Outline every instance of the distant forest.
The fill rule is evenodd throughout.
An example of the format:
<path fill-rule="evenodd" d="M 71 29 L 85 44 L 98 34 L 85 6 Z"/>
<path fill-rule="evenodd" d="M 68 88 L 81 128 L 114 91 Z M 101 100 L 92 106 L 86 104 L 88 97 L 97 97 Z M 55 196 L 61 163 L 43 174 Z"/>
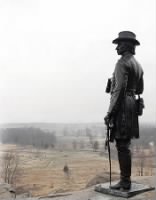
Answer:
<path fill-rule="evenodd" d="M 1 127 L 0 132 L 0 141 L 4 144 L 10 144 L 27 145 L 31 145 L 37 148 L 44 148 L 55 147 L 56 143 L 59 142 L 59 136 L 65 137 L 67 138 L 71 136 L 82 137 L 105 137 L 105 132 L 106 132 L 105 128 L 103 124 L 94 123 L 90 124 L 52 124 L 48 123 L 46 127 L 46 123 L 42 124 L 35 124 L 36 127 L 28 127 L 28 123 L 26 128 L 19 125 L 16 128 L 15 126 L 11 127 L 10 126 Z M 149 147 L 149 143 L 153 142 L 155 146 L 156 144 L 156 128 L 154 125 L 146 124 L 141 124 L 140 129 L 140 137 L 138 140 L 134 140 L 133 143 L 137 145 L 141 145 L 145 147 Z"/>
<path fill-rule="evenodd" d="M 140 129 L 140 138 L 136 140 L 134 140 L 135 145 L 136 144 L 140 144 L 145 147 L 149 147 L 148 146 L 150 142 L 154 142 L 155 146 L 156 144 L 156 129 L 155 125 L 149 124 L 141 124 Z"/>
<path fill-rule="evenodd" d="M 4 144 L 16 144 L 24 146 L 27 145 L 31 145 L 37 148 L 43 148 L 54 147 L 56 142 L 56 139 L 55 132 L 50 133 L 44 131 L 39 128 L 35 128 L 32 127 L 28 128 L 6 128 L 1 130 L 0 134 L 1 142 Z"/>

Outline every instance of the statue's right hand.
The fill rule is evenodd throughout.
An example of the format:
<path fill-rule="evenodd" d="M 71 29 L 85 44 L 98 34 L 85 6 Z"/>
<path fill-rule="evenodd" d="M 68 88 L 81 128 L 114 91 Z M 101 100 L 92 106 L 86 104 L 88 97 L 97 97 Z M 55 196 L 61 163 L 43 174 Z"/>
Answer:
<path fill-rule="evenodd" d="M 110 121 L 110 114 L 108 112 L 107 114 L 104 118 L 104 123 L 105 125 L 109 125 Z"/>

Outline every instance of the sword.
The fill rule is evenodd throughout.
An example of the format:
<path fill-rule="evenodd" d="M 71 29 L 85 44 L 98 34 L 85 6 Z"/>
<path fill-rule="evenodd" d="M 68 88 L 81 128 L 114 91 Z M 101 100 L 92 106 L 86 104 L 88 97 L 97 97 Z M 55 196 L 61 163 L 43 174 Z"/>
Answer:
<path fill-rule="evenodd" d="M 108 123 L 107 126 L 107 135 L 105 143 L 105 149 L 108 149 L 109 161 L 109 175 L 110 187 L 111 185 L 111 156 L 110 145 L 109 141 L 110 143 L 110 128 Z"/>

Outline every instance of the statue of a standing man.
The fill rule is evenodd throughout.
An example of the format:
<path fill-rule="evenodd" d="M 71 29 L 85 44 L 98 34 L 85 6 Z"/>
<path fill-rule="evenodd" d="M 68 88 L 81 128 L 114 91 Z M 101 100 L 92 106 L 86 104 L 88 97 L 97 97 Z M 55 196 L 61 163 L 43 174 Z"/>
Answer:
<path fill-rule="evenodd" d="M 140 115 L 138 112 L 138 106 L 142 106 L 136 103 L 136 95 L 140 96 L 139 95 L 143 93 L 144 86 L 143 85 L 143 71 L 141 66 L 135 58 L 135 47 L 140 44 L 138 40 L 136 40 L 136 35 L 132 32 L 127 31 L 120 32 L 118 38 L 112 41 L 114 44 L 118 44 L 116 48 L 118 55 L 121 55 L 121 57 L 116 64 L 112 79 L 111 80 L 111 88 L 110 92 L 111 94 L 111 98 L 109 107 L 108 112 L 105 118 L 104 118 L 106 125 L 110 125 L 112 128 L 110 141 L 115 141 L 118 154 L 118 158 L 120 169 L 120 181 L 115 185 L 111 186 L 111 189 L 118 189 L 129 190 L 131 187 L 131 155 L 130 146 L 132 138 L 139 138 L 139 130 L 138 115 Z"/>

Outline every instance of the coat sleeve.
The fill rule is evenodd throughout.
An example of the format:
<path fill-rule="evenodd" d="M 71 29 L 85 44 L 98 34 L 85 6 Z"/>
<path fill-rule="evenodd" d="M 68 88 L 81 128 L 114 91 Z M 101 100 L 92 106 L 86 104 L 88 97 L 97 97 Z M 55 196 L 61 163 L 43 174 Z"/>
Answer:
<path fill-rule="evenodd" d="M 119 60 L 116 65 L 114 73 L 114 86 L 112 90 L 111 96 L 110 103 L 109 107 L 108 112 L 111 116 L 115 114 L 120 108 L 121 103 L 123 99 L 126 86 L 127 86 L 128 74 L 128 66 L 126 66 L 125 62 L 121 60 Z"/>

